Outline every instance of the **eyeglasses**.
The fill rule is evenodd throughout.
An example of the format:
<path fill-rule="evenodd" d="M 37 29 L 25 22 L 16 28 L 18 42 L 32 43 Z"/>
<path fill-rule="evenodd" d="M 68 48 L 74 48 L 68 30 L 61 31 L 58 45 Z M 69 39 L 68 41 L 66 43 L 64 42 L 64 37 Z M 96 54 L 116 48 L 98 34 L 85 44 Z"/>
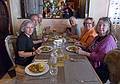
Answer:
<path fill-rule="evenodd" d="M 91 23 L 84 23 L 87 24 L 93 24 Z"/>
<path fill-rule="evenodd" d="M 35 28 L 33 27 L 25 27 L 28 28 Z"/>
<path fill-rule="evenodd" d="M 98 23 L 98 26 L 105 26 L 103 27 L 108 26 L 109 26 L 109 24 Z"/>

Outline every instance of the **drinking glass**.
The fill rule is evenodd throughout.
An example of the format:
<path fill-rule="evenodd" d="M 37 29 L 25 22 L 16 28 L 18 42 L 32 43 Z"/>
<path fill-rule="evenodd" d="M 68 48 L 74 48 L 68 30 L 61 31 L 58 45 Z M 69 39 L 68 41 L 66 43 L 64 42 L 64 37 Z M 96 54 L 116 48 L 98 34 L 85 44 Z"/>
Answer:
<path fill-rule="evenodd" d="M 49 71 L 52 77 L 51 78 L 51 82 L 56 82 L 57 81 L 56 78 L 58 72 L 57 61 L 57 57 L 53 51 L 51 54 L 51 56 L 49 61 L 50 63 L 50 70 Z"/>
<path fill-rule="evenodd" d="M 51 65 L 50 68 L 50 74 L 54 77 L 57 75 L 58 71 L 58 67 L 53 65 Z"/>

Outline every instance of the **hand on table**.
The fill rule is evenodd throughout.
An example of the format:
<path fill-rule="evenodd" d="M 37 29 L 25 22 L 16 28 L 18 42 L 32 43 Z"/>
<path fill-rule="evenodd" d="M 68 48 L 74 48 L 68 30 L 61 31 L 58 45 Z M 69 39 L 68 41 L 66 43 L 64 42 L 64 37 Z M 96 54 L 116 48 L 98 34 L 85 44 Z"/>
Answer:
<path fill-rule="evenodd" d="M 41 50 L 39 48 L 36 50 L 35 51 L 36 54 L 40 54 L 41 52 Z"/>
<path fill-rule="evenodd" d="M 79 47 L 78 51 L 75 52 L 79 54 L 82 56 L 88 56 L 89 58 L 90 54 L 90 53 L 85 51 L 80 48 Z"/>
<path fill-rule="evenodd" d="M 46 36 L 43 36 L 43 42 L 46 42 L 48 40 L 49 36 L 48 35 L 44 35 Z"/>
<path fill-rule="evenodd" d="M 79 46 L 76 51 L 76 53 L 80 54 L 79 53 L 79 51 L 82 50 Z"/>
<path fill-rule="evenodd" d="M 81 47 L 82 46 L 78 40 L 77 42 L 76 40 L 75 45 Z"/>

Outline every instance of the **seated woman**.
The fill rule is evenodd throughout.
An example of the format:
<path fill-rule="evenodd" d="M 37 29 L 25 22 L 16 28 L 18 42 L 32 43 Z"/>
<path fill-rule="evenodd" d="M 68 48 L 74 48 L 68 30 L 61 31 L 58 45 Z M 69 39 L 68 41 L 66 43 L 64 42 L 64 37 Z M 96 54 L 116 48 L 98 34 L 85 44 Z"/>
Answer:
<path fill-rule="evenodd" d="M 84 25 L 84 29 L 82 30 L 81 28 L 81 34 L 78 42 L 74 43 L 77 45 L 83 48 L 87 48 L 92 42 L 97 35 L 97 34 L 94 28 L 94 22 L 93 18 L 89 17 L 85 18 L 83 25 Z"/>
<path fill-rule="evenodd" d="M 104 17 L 100 18 L 98 22 L 96 27 L 96 31 L 98 34 L 98 35 L 94 40 L 94 41 L 89 49 L 89 52 L 87 52 L 81 49 L 79 49 L 78 53 L 82 55 L 80 56 L 87 56 L 89 59 L 91 63 L 96 71 L 96 72 L 100 78 L 103 82 L 107 82 L 106 81 L 108 78 L 109 72 L 108 74 L 107 66 L 105 66 L 103 60 L 104 62 L 104 58 L 107 53 L 112 50 L 116 48 L 117 48 L 116 40 L 115 39 L 113 35 L 112 36 L 111 27 L 112 27 L 110 19 L 107 17 Z"/>
<path fill-rule="evenodd" d="M 74 37 L 72 36 L 77 36 L 77 21 L 75 17 L 73 15 L 72 18 L 71 16 L 69 20 L 70 24 L 70 27 L 67 27 L 66 30 L 66 34 L 69 36 Z"/>
<path fill-rule="evenodd" d="M 31 63 L 35 55 L 40 53 L 40 50 L 37 49 L 36 51 L 34 47 L 33 45 L 34 45 L 32 40 L 31 37 L 31 36 L 33 32 L 35 27 L 34 23 L 30 20 L 26 20 L 21 24 L 21 28 L 19 28 L 23 31 L 22 32 L 18 37 L 16 42 L 17 54 L 18 54 L 15 59 L 16 64 L 20 65 L 25 66 Z"/>

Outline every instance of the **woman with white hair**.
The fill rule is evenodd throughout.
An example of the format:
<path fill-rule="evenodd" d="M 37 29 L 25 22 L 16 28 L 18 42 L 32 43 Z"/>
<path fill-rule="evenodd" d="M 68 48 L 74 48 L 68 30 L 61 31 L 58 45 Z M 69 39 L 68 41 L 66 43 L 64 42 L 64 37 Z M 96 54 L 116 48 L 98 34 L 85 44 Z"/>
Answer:
<path fill-rule="evenodd" d="M 77 20 L 73 15 L 72 18 L 71 16 L 69 20 L 70 24 L 70 27 L 67 27 L 66 30 L 67 35 L 68 35 L 72 36 L 77 35 Z"/>
<path fill-rule="evenodd" d="M 15 59 L 16 64 L 20 65 L 25 66 L 32 62 L 33 59 L 36 54 L 40 54 L 40 50 L 36 49 L 38 50 L 35 50 L 33 42 L 31 38 L 31 36 L 34 30 L 35 26 L 35 24 L 30 20 L 25 20 L 24 22 L 23 20 L 23 24 L 22 22 L 20 29 L 22 30 L 19 30 L 23 32 L 18 36 L 16 43 L 17 55 Z"/>

